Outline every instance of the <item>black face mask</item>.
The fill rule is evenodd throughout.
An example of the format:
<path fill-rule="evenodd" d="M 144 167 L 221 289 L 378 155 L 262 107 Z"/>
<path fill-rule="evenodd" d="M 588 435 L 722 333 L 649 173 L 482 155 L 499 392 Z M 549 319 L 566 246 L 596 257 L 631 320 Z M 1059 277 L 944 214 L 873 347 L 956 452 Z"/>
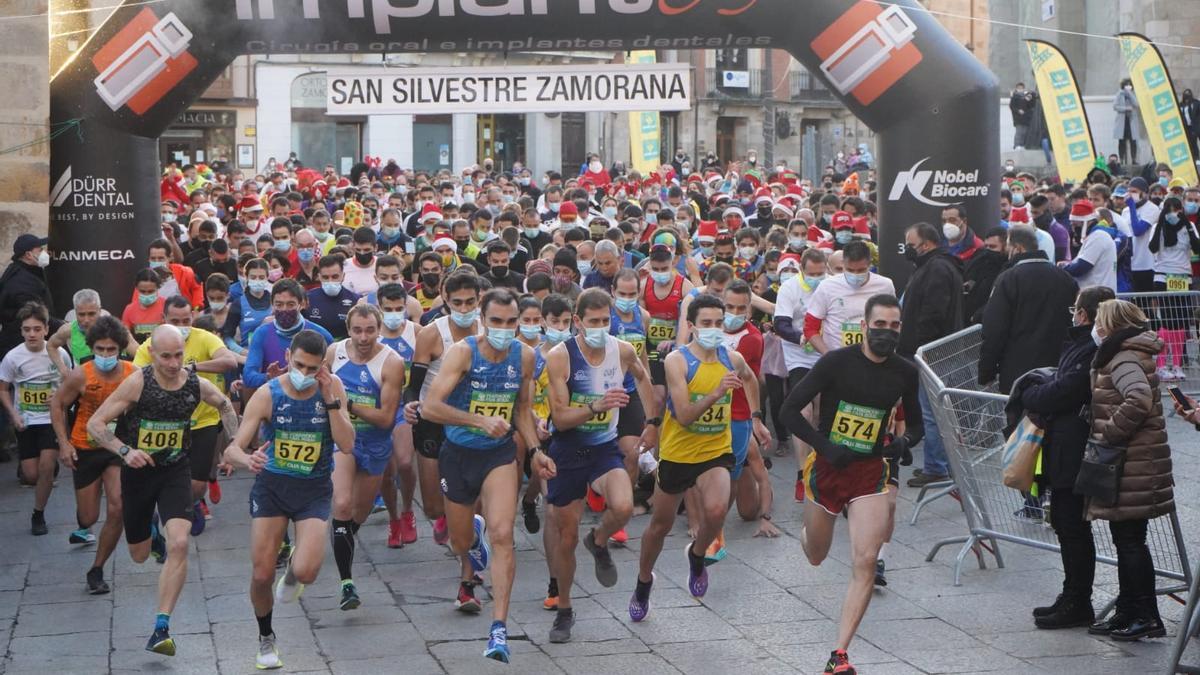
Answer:
<path fill-rule="evenodd" d="M 915 263 L 919 256 L 920 255 L 916 248 L 911 245 L 906 243 L 904 250 L 904 256 L 907 261 Z"/>
<path fill-rule="evenodd" d="M 456 240 L 456 245 L 459 252 L 464 252 L 467 248 L 469 244 L 469 240 Z"/>
<path fill-rule="evenodd" d="M 867 332 L 867 344 L 872 353 L 881 357 L 888 357 L 894 354 L 900 339 L 900 332 L 885 328 L 869 328 Z"/>
<path fill-rule="evenodd" d="M 1052 218 L 1051 214 L 1047 210 L 1034 219 L 1035 225 L 1040 229 L 1045 230 L 1050 226 Z"/>
<path fill-rule="evenodd" d="M 437 289 L 440 283 L 440 274 L 436 273 L 422 273 L 420 278 L 422 285 L 429 289 Z"/>
<path fill-rule="evenodd" d="M 761 218 L 768 218 L 770 215 L 772 210 L 769 206 L 765 208 L 758 208 L 757 212 Z"/>
<path fill-rule="evenodd" d="M 369 265 L 374 259 L 374 252 L 356 252 L 355 257 L 356 261 L 361 265 Z"/>
<path fill-rule="evenodd" d="M 1163 198 L 1161 197 L 1156 197 L 1158 196 L 1150 198 L 1152 199 L 1149 200 L 1157 206 L 1162 204 Z"/>
<path fill-rule="evenodd" d="M 732 265 L 734 261 L 734 257 L 716 257 L 716 261 L 718 262 Z"/>
<path fill-rule="evenodd" d="M 492 276 L 496 278 L 503 278 L 507 276 L 509 272 L 509 267 L 505 265 L 500 265 L 496 266 L 492 266 L 490 269 Z"/>

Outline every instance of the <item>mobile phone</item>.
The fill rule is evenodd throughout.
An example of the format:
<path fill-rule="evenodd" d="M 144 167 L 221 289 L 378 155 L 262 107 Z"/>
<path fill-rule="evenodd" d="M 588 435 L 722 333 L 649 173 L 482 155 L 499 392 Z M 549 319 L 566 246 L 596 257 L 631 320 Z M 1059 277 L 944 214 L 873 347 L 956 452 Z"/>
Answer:
<path fill-rule="evenodd" d="M 1181 390 L 1178 386 L 1173 386 L 1168 388 L 1168 392 L 1181 407 L 1186 410 L 1191 410 L 1189 402 Z"/>

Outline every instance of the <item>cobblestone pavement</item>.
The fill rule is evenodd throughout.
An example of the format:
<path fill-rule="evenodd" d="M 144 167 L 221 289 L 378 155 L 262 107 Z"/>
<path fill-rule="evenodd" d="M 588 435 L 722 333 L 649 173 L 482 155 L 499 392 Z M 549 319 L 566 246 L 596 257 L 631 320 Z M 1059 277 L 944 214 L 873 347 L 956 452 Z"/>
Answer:
<path fill-rule="evenodd" d="M 639 536 L 649 518 L 634 518 L 627 550 L 613 549 L 621 580 L 611 591 L 598 585 L 584 552 L 574 590 L 577 622 L 572 643 L 552 646 L 546 636 L 554 615 L 540 608 L 547 580 L 540 535 L 530 536 L 517 523 L 517 570 L 509 628 L 514 662 L 508 667 L 481 658 L 491 608 L 472 618 L 453 611 L 458 569 L 445 548 L 433 544 L 429 522 L 419 522 L 420 541 L 398 551 L 385 548 L 386 517 L 376 514 L 361 530 L 355 576 L 364 605 L 351 613 L 338 610 L 336 572 L 330 551 L 320 578 L 299 603 L 275 607 L 275 627 L 287 672 L 356 673 L 675 673 L 817 673 L 828 656 L 848 574 L 848 538 L 841 522 L 829 560 L 817 569 L 805 562 L 798 539 L 800 508 L 792 499 L 795 464 L 791 457 L 775 459 L 776 522 L 786 535 L 776 540 L 750 538 L 755 528 L 731 516 L 727 526 L 729 558 L 710 569 L 712 587 L 702 603 L 686 593 L 685 526 L 681 517 L 660 558 L 651 616 L 641 625 L 631 624 L 625 611 L 636 573 Z M 106 672 L 253 673 L 256 627 L 248 598 L 248 477 L 241 475 L 224 482 L 224 498 L 204 534 L 192 540 L 187 583 L 171 623 L 180 653 L 173 660 L 142 651 L 152 623 L 158 565 L 133 565 L 122 543 L 104 575 L 114 583 L 111 595 L 88 596 L 83 582 L 92 552 L 66 543 L 75 523 L 70 478 L 64 473 L 47 512 L 51 535 L 35 538 L 27 533 L 33 492 L 16 487 L 12 463 L 0 466 L 0 644 L 0 673 L 101 673 Z M 923 560 L 932 542 L 966 531 L 958 503 L 946 498 L 923 512 L 917 526 L 907 524 L 916 490 L 902 487 L 895 537 L 888 551 L 888 589 L 877 592 L 850 652 L 861 673 L 872 675 L 988 671 L 1010 673 L 1159 673 L 1170 655 L 1170 640 L 1121 645 L 1077 631 L 1037 631 L 1032 624 L 1029 608 L 1053 600 L 1062 580 L 1057 554 L 1004 544 L 1007 568 L 981 570 L 969 562 L 960 587 L 952 586 L 953 550 L 945 549 L 933 563 Z M 1197 481 L 1200 476 L 1200 439 L 1190 427 L 1171 420 L 1178 500 L 1185 538 L 1194 544 L 1200 528 Z M 1097 606 L 1116 594 L 1115 569 L 1101 565 L 1097 577 Z M 1160 603 L 1173 637 L 1182 606 L 1165 598 Z M 1191 649 L 1190 661 L 1200 662 L 1200 649 Z"/>

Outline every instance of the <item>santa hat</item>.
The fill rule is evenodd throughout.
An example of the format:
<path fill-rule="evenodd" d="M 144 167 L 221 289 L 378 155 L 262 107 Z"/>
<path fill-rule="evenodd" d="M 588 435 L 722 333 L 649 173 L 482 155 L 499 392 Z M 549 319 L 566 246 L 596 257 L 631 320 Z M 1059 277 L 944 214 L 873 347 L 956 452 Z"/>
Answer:
<path fill-rule="evenodd" d="M 730 198 L 728 194 L 722 193 L 716 193 L 710 197 L 710 205 L 713 207 L 717 207 L 724 202 L 728 202 Z"/>
<path fill-rule="evenodd" d="M 351 187 L 351 183 L 348 177 L 343 177 L 336 183 L 336 192 L 340 193 Z"/>
<path fill-rule="evenodd" d="M 703 179 L 697 174 L 693 173 L 688 176 L 686 183 L 702 183 Z"/>
<path fill-rule="evenodd" d="M 718 231 L 718 224 L 714 221 L 700 221 L 696 233 L 697 239 L 716 239 Z"/>
<path fill-rule="evenodd" d="M 809 225 L 807 233 L 807 238 L 810 243 L 818 244 L 832 240 L 832 234 L 824 230 L 815 225 Z"/>
<path fill-rule="evenodd" d="M 437 251 L 438 249 L 447 248 L 457 250 L 457 244 L 454 239 L 447 237 L 443 237 L 435 240 L 432 245 L 432 250 Z"/>
<path fill-rule="evenodd" d="M 869 219 L 865 216 L 861 216 L 853 219 L 854 231 L 855 235 L 863 235 L 870 236 L 870 228 Z"/>
<path fill-rule="evenodd" d="M 419 221 L 423 223 L 431 219 L 431 217 L 435 220 L 439 221 L 444 219 L 444 215 L 440 211 L 438 206 L 432 203 L 426 203 L 422 209 Z"/>
<path fill-rule="evenodd" d="M 783 200 L 781 200 L 774 204 L 772 210 L 774 212 L 782 212 L 789 220 L 794 217 L 794 210 Z"/>
<path fill-rule="evenodd" d="M 767 187 L 760 187 L 755 193 L 755 204 L 765 201 L 770 202 L 774 202 L 772 191 Z"/>
<path fill-rule="evenodd" d="M 578 217 L 579 213 L 577 207 L 573 201 L 562 201 L 559 212 L 560 221 L 562 216 L 568 215 Z"/>
<path fill-rule="evenodd" d="M 247 195 L 242 200 L 239 206 L 239 211 L 245 213 L 256 212 L 260 212 L 264 210 L 263 205 L 259 199 L 252 195 Z"/>
<path fill-rule="evenodd" d="M 728 218 L 734 216 L 744 221 L 745 215 L 741 208 L 737 206 L 731 206 L 722 211 L 722 219 Z"/>
<path fill-rule="evenodd" d="M 1075 222 L 1087 222 L 1096 218 L 1095 209 L 1091 202 L 1085 199 L 1081 199 L 1076 201 L 1072 204 L 1070 216 L 1070 221 Z"/>
<path fill-rule="evenodd" d="M 1028 207 L 1026 204 L 1025 206 L 1013 207 L 1010 212 L 1009 223 L 1027 223 L 1031 222 L 1030 212 Z"/>
<path fill-rule="evenodd" d="M 802 260 L 801 256 L 794 254 L 785 254 L 779 257 L 778 270 L 781 271 L 785 269 L 792 269 L 798 272 L 802 269 Z"/>
<path fill-rule="evenodd" d="M 853 229 L 854 227 L 853 219 L 846 211 L 836 211 L 831 218 L 831 229 L 835 231 L 841 229 Z"/>
<path fill-rule="evenodd" d="M 803 187 L 803 186 L 797 183 L 793 183 L 788 186 L 787 193 L 790 195 L 794 195 L 802 198 L 806 196 L 806 192 Z"/>

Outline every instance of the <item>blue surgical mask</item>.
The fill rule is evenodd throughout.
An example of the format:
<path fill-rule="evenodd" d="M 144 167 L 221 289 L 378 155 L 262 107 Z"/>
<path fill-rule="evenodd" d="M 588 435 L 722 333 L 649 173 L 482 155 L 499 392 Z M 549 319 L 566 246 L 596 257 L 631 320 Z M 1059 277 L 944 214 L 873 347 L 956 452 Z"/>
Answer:
<path fill-rule="evenodd" d="M 840 231 L 835 234 L 835 239 L 838 244 L 844 245 L 850 243 L 853 239 L 853 232 L 847 231 Z"/>
<path fill-rule="evenodd" d="M 586 260 L 577 261 L 577 267 L 581 276 L 581 277 L 586 276 L 592 271 L 592 261 Z"/>
<path fill-rule="evenodd" d="M 791 248 L 796 249 L 803 248 L 806 243 L 806 239 L 802 237 L 791 237 L 788 239 L 788 243 Z"/>
<path fill-rule="evenodd" d="M 516 335 L 516 329 L 488 328 L 487 340 L 492 347 L 501 351 L 507 351 L 510 347 Z"/>
<path fill-rule="evenodd" d="M 617 214 L 617 208 L 612 206 L 608 206 L 603 208 L 603 213 L 606 218 L 612 219 L 616 218 Z"/>
<path fill-rule="evenodd" d="M 115 355 L 106 357 L 94 356 L 93 361 L 96 368 L 103 372 L 110 372 L 115 369 L 119 361 L 119 357 Z"/>
<path fill-rule="evenodd" d="M 587 345 L 593 348 L 598 349 L 604 347 L 608 334 L 608 327 L 600 327 L 598 328 L 584 328 L 584 340 Z"/>
<path fill-rule="evenodd" d="M 405 312 L 383 312 L 383 323 L 386 328 L 390 330 L 396 330 L 405 322 Z"/>
<path fill-rule="evenodd" d="M 532 239 L 537 238 L 541 233 L 540 228 L 524 228 L 524 233 L 527 238 Z"/>
<path fill-rule="evenodd" d="M 548 327 L 545 332 L 547 342 L 554 345 L 564 342 L 572 337 L 572 334 L 570 330 L 560 330 Z"/>
<path fill-rule="evenodd" d="M 696 330 L 696 340 L 704 349 L 714 349 L 722 343 L 723 339 L 723 330 L 720 328 L 700 328 Z"/>
<path fill-rule="evenodd" d="M 274 248 L 279 251 L 286 252 L 290 250 L 292 245 L 290 240 L 278 240 L 274 242 Z"/>
<path fill-rule="evenodd" d="M 150 261 L 148 266 L 152 269 L 159 269 L 167 267 L 167 263 L 163 261 Z"/>
<path fill-rule="evenodd" d="M 269 289 L 269 282 L 264 279 L 253 279 L 248 281 L 247 286 L 250 291 L 256 294 L 261 294 L 265 292 Z"/>
<path fill-rule="evenodd" d="M 652 272 L 651 277 L 656 284 L 663 285 L 670 283 L 674 273 L 670 271 L 664 272 Z"/>
<path fill-rule="evenodd" d="M 1104 342 L 1104 338 L 1099 335 L 1097 326 L 1093 325 L 1090 333 L 1093 340 L 1096 345 L 1099 346 Z"/>
<path fill-rule="evenodd" d="M 143 294 L 139 293 L 138 295 L 139 303 L 144 307 L 148 307 L 155 304 L 158 299 L 158 293 Z"/>
<path fill-rule="evenodd" d="M 740 330 L 746 323 L 746 317 L 742 315 L 737 315 L 726 313 L 724 316 L 724 327 L 727 332 L 735 332 Z"/>
<path fill-rule="evenodd" d="M 552 203 L 548 204 L 549 210 L 554 213 L 559 213 L 561 206 L 561 202 Z"/>
<path fill-rule="evenodd" d="M 479 316 L 479 310 L 477 309 L 466 313 L 451 311 L 451 320 L 457 325 L 462 328 L 471 327 Z"/>
<path fill-rule="evenodd" d="M 866 284 L 869 278 L 869 273 L 855 274 L 848 272 L 844 272 L 844 278 L 848 285 L 855 289 L 861 288 L 862 286 Z"/>
<path fill-rule="evenodd" d="M 316 378 L 311 376 L 306 376 L 297 370 L 292 369 L 288 371 L 289 379 L 293 387 L 299 391 L 302 391 L 310 388 L 316 384 Z"/>
<path fill-rule="evenodd" d="M 397 238 L 399 236 L 400 232 L 399 228 L 387 227 L 381 227 L 381 234 L 385 239 L 390 240 Z"/>
<path fill-rule="evenodd" d="M 526 324 L 522 324 L 519 328 L 522 336 L 529 340 L 533 340 L 539 338 L 542 333 L 541 327 L 537 325 Z"/>
<path fill-rule="evenodd" d="M 307 263 L 311 262 L 315 259 L 316 255 L 314 250 L 307 248 L 298 250 L 298 257 L 299 261 L 303 263 Z"/>
<path fill-rule="evenodd" d="M 798 273 L 792 272 L 785 272 L 780 274 L 780 283 L 785 284 L 796 277 Z"/>
<path fill-rule="evenodd" d="M 226 306 L 228 302 L 218 302 L 210 301 L 209 304 L 210 309 L 214 312 L 219 312 L 223 310 Z"/>
<path fill-rule="evenodd" d="M 645 213 L 645 222 L 648 224 L 656 225 L 658 221 L 658 217 L 657 213 Z"/>
<path fill-rule="evenodd" d="M 714 246 L 700 246 L 699 250 L 702 255 L 706 257 L 712 257 L 714 250 Z"/>
<path fill-rule="evenodd" d="M 622 313 L 633 313 L 639 304 L 637 298 L 616 298 L 614 302 L 618 311 Z"/>
<path fill-rule="evenodd" d="M 340 282 L 322 282 L 321 284 L 323 292 L 330 297 L 337 297 L 342 291 L 344 285 Z"/>
<path fill-rule="evenodd" d="M 1167 223 L 1173 226 L 1179 224 L 1180 220 L 1180 216 L 1178 212 L 1172 212 L 1165 215 L 1165 219 Z"/>
<path fill-rule="evenodd" d="M 1192 202 L 1184 202 L 1184 210 L 1185 214 L 1189 216 L 1196 215 L 1200 210 L 1200 202 Z"/>
<path fill-rule="evenodd" d="M 1165 176 L 1160 176 L 1157 183 L 1164 187 L 1168 187 L 1169 183 L 1169 178 Z"/>

